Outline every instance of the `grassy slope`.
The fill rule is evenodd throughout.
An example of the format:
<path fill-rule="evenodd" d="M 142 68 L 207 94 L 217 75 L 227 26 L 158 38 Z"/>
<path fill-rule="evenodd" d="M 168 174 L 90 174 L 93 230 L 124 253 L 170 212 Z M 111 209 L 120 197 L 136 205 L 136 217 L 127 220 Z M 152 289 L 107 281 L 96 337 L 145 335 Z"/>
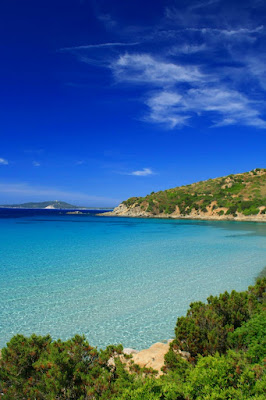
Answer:
<path fill-rule="evenodd" d="M 122 202 L 131 209 L 139 206 L 141 210 L 150 213 L 151 215 L 179 213 L 182 215 L 209 213 L 209 215 L 228 215 L 237 216 L 237 214 L 244 215 L 252 215 L 265 214 L 266 210 L 266 169 L 258 169 L 249 172 L 208 180 L 155 193 L 153 192 L 145 197 L 134 197 Z"/>

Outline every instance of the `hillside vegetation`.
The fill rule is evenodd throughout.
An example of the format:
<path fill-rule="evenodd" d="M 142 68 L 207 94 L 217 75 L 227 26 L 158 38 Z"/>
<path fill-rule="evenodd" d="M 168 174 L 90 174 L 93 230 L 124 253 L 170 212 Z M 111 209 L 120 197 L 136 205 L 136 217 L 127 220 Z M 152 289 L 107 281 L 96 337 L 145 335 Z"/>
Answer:
<path fill-rule="evenodd" d="M 252 171 L 204 181 L 163 191 L 152 193 L 144 197 L 132 197 L 122 203 L 122 205 L 132 212 L 133 210 L 147 213 L 149 215 L 175 215 L 196 217 L 197 215 L 228 216 L 236 217 L 240 215 L 244 216 L 261 215 L 266 214 L 266 169 L 258 168 Z"/>
<path fill-rule="evenodd" d="M 84 337 L 78 335 L 66 341 L 54 340 L 49 336 L 36 336 L 26 337 L 20 334 L 14 336 L 2 351 L 2 359 L 0 359 L 0 398 L 7 400 L 148 400 L 264 400 L 266 384 L 265 368 L 266 346 L 265 332 L 266 326 L 265 301 L 265 292 L 266 278 L 257 279 L 256 285 L 243 292 L 224 293 L 219 296 L 210 296 L 206 303 L 196 302 L 191 304 L 186 316 L 178 318 L 175 330 L 175 338 L 166 356 L 162 375 L 158 378 L 155 371 L 150 368 L 142 368 L 130 362 L 129 356 L 124 355 L 122 346 L 108 346 L 104 351 L 92 347 Z M 186 357 L 181 356 L 185 353 Z"/>

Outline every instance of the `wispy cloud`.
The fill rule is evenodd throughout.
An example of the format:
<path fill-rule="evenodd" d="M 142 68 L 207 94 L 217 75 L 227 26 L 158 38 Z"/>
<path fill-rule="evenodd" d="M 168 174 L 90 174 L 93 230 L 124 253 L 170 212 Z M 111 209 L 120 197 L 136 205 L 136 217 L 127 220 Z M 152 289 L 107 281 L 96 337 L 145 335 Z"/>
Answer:
<path fill-rule="evenodd" d="M 9 163 L 7 162 L 9 161 L 3 158 L 0 158 L 0 165 L 8 165 Z"/>
<path fill-rule="evenodd" d="M 189 8 L 191 11 L 194 10 L 206 7 L 211 6 L 220 2 L 220 0 L 208 0 L 210 1 L 198 2 L 195 4 L 190 6 Z"/>
<path fill-rule="evenodd" d="M 156 123 L 165 124 L 170 128 L 181 127 L 188 124 L 190 119 L 202 114 L 209 117 L 212 122 L 212 126 L 233 125 L 237 124 L 253 126 L 259 128 L 266 128 L 266 122 L 260 117 L 259 102 L 250 100 L 247 96 L 236 90 L 229 89 L 223 81 L 224 75 L 219 71 L 220 76 L 214 73 L 208 74 L 201 72 L 198 66 L 192 65 L 180 65 L 164 61 L 158 61 L 150 55 L 144 54 L 125 54 L 118 59 L 112 66 L 113 71 L 117 80 L 123 82 L 128 82 L 132 84 L 141 83 L 157 87 L 156 91 L 148 92 L 145 102 L 149 109 L 149 113 L 143 119 Z M 182 85 L 184 83 L 188 84 L 186 86 Z"/>
<path fill-rule="evenodd" d="M 198 45 L 189 44 L 187 43 L 188 44 L 179 45 L 175 45 L 171 47 L 170 48 L 167 52 L 168 55 L 188 54 L 193 54 L 201 52 L 208 50 L 208 48 L 206 44 L 205 43 Z"/>
<path fill-rule="evenodd" d="M 243 125 L 266 129 L 265 108 L 265 91 L 266 87 L 265 58 L 262 54 L 265 49 L 265 36 L 265 28 L 262 23 L 263 19 L 252 19 L 248 13 L 252 8 L 252 2 L 249 0 L 249 8 L 242 10 L 241 19 L 238 18 L 239 8 L 234 6 L 229 13 L 220 0 L 204 0 L 200 2 L 195 0 L 189 5 L 181 5 L 177 8 L 166 8 L 160 23 L 148 30 L 143 27 L 126 27 L 120 37 L 132 39 L 132 28 L 135 33 L 136 42 L 114 42 L 68 48 L 64 50 L 73 51 L 80 61 L 106 68 L 112 71 L 113 78 L 117 84 L 122 83 L 124 88 L 137 87 L 139 95 L 138 99 L 145 107 L 140 119 L 165 126 L 171 129 L 195 124 L 198 117 L 203 116 L 210 127 L 230 125 Z M 107 48 L 115 48 L 116 51 L 105 53 Z M 111 16 L 107 15 L 106 20 L 112 20 Z M 139 45 L 138 51 L 132 46 Z M 263 7 L 262 1 L 259 7 Z"/>
<path fill-rule="evenodd" d="M 134 171 L 130 173 L 129 174 L 129 175 L 138 176 L 147 176 L 152 175 L 155 173 L 149 168 L 144 168 L 141 170 Z"/>
<path fill-rule="evenodd" d="M 40 167 L 41 166 L 40 162 L 36 161 L 32 161 L 34 162 L 32 163 L 34 167 Z"/>
<path fill-rule="evenodd" d="M 190 82 L 202 80 L 202 75 L 197 66 L 185 66 L 179 65 L 169 62 L 157 60 L 149 54 L 124 54 L 117 59 L 111 66 L 116 79 L 123 81 L 157 85 L 172 84 L 180 82 Z"/>
<path fill-rule="evenodd" d="M 227 36 L 231 37 L 237 35 L 241 35 L 239 36 L 252 34 L 260 32 L 264 29 L 263 25 L 257 27 L 252 29 L 248 28 L 228 29 L 222 29 L 205 27 L 201 28 L 186 28 L 182 30 L 189 31 L 205 34 L 208 34 L 213 33 Z"/>
<path fill-rule="evenodd" d="M 183 104 L 184 100 L 183 100 L 182 96 L 174 92 L 160 91 L 161 92 L 154 93 L 150 96 L 146 103 L 150 110 L 149 114 L 143 119 L 149 120 L 151 122 L 157 123 L 164 124 L 171 128 L 179 126 L 180 127 L 187 124 L 190 117 L 185 110 Z"/>
<path fill-rule="evenodd" d="M 199 111 L 211 113 L 214 112 L 221 116 L 221 119 L 214 126 L 231 125 L 236 125 L 234 124 L 252 126 L 260 128 L 266 128 L 266 122 L 260 117 L 260 113 L 256 108 L 256 102 L 251 101 L 241 93 L 227 88 L 219 87 L 221 88 L 212 88 L 192 89 L 188 91 L 185 101 L 185 107 L 189 110 L 197 112 Z"/>
<path fill-rule="evenodd" d="M 80 192 L 62 190 L 57 188 L 41 186 L 35 186 L 31 184 L 23 182 L 23 183 L 0 183 L 0 191 L 1 195 L 0 199 L 1 203 L 7 200 L 12 202 L 16 202 L 18 197 L 22 202 L 23 200 L 30 201 L 52 200 L 56 199 L 63 200 L 70 202 L 77 203 L 82 205 L 99 206 L 110 206 L 114 205 L 119 204 L 121 200 L 119 199 L 105 197 L 90 195 Z"/>
<path fill-rule="evenodd" d="M 265 90 L 266 90 L 266 55 L 264 54 L 259 54 L 255 57 L 249 56 L 244 56 L 244 60 L 247 65 L 250 75 L 253 75 L 258 81 L 261 87 Z"/>
<path fill-rule="evenodd" d="M 116 47 L 123 47 L 134 46 L 138 44 L 138 42 L 129 43 L 117 42 L 108 42 L 106 43 L 92 44 L 76 46 L 71 47 L 61 48 L 60 51 L 68 51 L 83 50 L 98 49 Z"/>

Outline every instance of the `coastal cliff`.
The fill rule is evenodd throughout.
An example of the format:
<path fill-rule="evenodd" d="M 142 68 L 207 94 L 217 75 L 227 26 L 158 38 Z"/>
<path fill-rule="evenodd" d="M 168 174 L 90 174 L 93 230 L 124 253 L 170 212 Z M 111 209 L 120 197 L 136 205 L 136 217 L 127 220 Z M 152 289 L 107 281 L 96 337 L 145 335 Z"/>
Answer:
<path fill-rule="evenodd" d="M 111 212 L 100 214 L 106 216 L 142 217 L 149 218 L 178 218 L 189 219 L 222 220 L 251 221 L 266 222 L 266 169 L 260 169 L 258 168 L 249 172 L 231 175 L 199 182 L 154 193 L 154 192 L 144 197 L 133 197 L 123 202 Z"/>

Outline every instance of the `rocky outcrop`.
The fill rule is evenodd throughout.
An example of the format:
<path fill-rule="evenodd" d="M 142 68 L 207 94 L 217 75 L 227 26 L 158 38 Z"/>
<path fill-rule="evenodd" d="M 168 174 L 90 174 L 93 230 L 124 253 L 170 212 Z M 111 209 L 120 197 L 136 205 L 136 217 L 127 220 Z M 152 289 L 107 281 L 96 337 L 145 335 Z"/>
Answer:
<path fill-rule="evenodd" d="M 124 204 L 122 202 L 118 207 L 114 208 L 114 210 L 113 211 L 99 214 L 97 215 L 108 216 L 116 216 L 135 217 L 149 217 L 150 215 L 146 211 L 142 210 L 140 206 L 136 206 L 128 207 Z"/>
<path fill-rule="evenodd" d="M 170 345 L 170 343 L 158 343 L 160 342 L 153 344 L 150 348 L 139 351 L 138 353 L 132 354 L 132 361 L 136 364 L 140 366 L 141 368 L 145 367 L 146 368 L 151 368 L 157 371 L 158 371 L 158 375 L 161 375 L 162 373 L 161 369 L 164 365 L 164 358 L 165 354 L 169 351 Z"/>
<path fill-rule="evenodd" d="M 164 366 L 165 356 L 168 352 L 170 348 L 170 345 L 173 340 L 172 338 L 165 343 L 158 342 L 154 344 L 147 349 L 139 351 L 129 348 L 124 348 L 123 353 L 119 356 L 120 360 L 124 363 L 130 372 L 132 364 L 137 364 L 141 368 L 151 368 L 157 372 L 157 377 L 163 374 L 162 367 Z M 189 360 L 190 358 L 190 353 L 179 350 L 174 350 L 184 359 Z M 114 366 L 115 362 L 113 358 L 109 360 L 109 366 Z M 128 358 L 129 355 L 132 358 Z"/>

